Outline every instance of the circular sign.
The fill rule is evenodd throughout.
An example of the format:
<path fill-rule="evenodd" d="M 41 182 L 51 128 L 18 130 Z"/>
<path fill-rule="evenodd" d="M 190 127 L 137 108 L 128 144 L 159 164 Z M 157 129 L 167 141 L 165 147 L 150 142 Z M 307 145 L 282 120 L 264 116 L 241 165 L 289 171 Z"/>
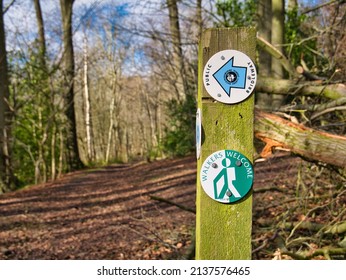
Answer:
<path fill-rule="evenodd" d="M 203 163 L 200 172 L 200 178 L 202 187 L 209 197 L 219 202 L 226 203 L 234 203 L 240 200 L 246 196 L 252 188 L 254 176 L 254 171 L 250 160 L 238 151 L 230 150 L 220 150 L 210 155 Z"/>
<path fill-rule="evenodd" d="M 201 146 L 202 130 L 201 121 L 201 112 L 200 108 L 198 108 L 196 114 L 196 156 L 198 160 L 200 156 Z"/>
<path fill-rule="evenodd" d="M 203 73 L 203 82 L 206 90 L 213 98 L 222 103 L 233 104 L 241 102 L 250 96 L 255 87 L 257 79 L 257 74 L 255 66 L 252 60 L 245 54 L 239 51 L 233 50 L 223 50 L 213 55 L 206 64 Z"/>

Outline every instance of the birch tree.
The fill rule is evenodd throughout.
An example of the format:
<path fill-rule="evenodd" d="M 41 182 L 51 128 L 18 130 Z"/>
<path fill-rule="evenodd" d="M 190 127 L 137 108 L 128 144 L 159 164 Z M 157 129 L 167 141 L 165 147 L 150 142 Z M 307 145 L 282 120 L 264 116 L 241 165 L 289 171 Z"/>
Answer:
<path fill-rule="evenodd" d="M 90 98 L 89 89 L 88 68 L 88 44 L 87 35 L 85 31 L 84 33 L 84 38 L 83 43 L 84 41 L 83 52 L 83 64 L 84 66 L 83 73 L 84 91 L 83 89 L 84 97 L 84 104 L 85 126 L 86 136 L 87 150 L 87 157 L 88 161 L 92 161 L 94 158 L 92 150 L 92 136 L 91 115 Z"/>

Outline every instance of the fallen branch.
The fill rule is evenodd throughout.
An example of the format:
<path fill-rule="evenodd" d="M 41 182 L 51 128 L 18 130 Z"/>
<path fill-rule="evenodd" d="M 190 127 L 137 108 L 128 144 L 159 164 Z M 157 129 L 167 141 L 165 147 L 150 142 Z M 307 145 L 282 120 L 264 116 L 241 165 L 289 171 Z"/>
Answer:
<path fill-rule="evenodd" d="M 312 120 L 321 116 L 328 113 L 338 111 L 346 111 L 346 106 L 337 106 L 339 107 L 334 107 L 326 109 L 322 111 L 314 113 L 311 117 L 311 121 Z"/>
<path fill-rule="evenodd" d="M 345 221 L 338 224 L 332 225 L 326 225 L 318 223 L 306 222 L 287 222 L 283 223 L 279 226 L 281 229 L 290 230 L 298 226 L 299 229 L 308 230 L 313 232 L 317 232 L 323 229 L 323 233 L 338 234 L 342 234 L 346 232 L 346 221 Z M 262 227 L 267 227 L 272 225 L 273 224 L 273 220 L 269 219 L 261 219 L 256 222 Z"/>
<path fill-rule="evenodd" d="M 346 248 L 320 248 L 322 249 L 317 249 L 311 252 L 302 253 L 300 254 L 291 252 L 287 250 L 283 249 L 281 249 L 281 254 L 290 256 L 294 259 L 301 260 L 309 260 L 315 257 L 320 256 L 324 256 L 325 258 L 330 260 L 332 255 L 333 256 L 346 256 Z"/>
<path fill-rule="evenodd" d="M 325 81 L 328 79 L 325 77 L 321 77 L 315 74 L 308 71 L 302 66 L 297 66 L 296 69 L 297 73 L 298 73 L 304 76 L 307 80 L 314 81 Z"/>
<path fill-rule="evenodd" d="M 332 84 L 322 85 L 319 83 L 311 82 L 300 84 L 293 80 L 277 79 L 271 78 L 261 77 L 257 80 L 256 87 L 256 91 L 265 93 L 287 95 L 295 95 L 312 96 L 316 96 L 323 97 L 335 100 L 339 98 L 346 97 L 346 86 L 343 84 Z"/>
<path fill-rule="evenodd" d="M 263 38 L 259 36 L 257 36 L 257 43 L 259 47 L 263 49 L 268 53 L 275 58 L 279 60 L 282 65 L 289 74 L 294 77 L 298 75 L 297 74 L 293 66 L 287 58 L 276 48 L 270 43 Z"/>
<path fill-rule="evenodd" d="M 276 147 L 287 149 L 296 154 L 313 161 L 322 162 L 344 169 L 346 169 L 346 137 L 315 130 L 302 125 L 291 122 L 276 115 L 263 112 L 264 111 L 256 110 L 255 119 L 255 136 L 267 144 L 264 150 L 263 157 L 267 156 L 270 151 Z"/>

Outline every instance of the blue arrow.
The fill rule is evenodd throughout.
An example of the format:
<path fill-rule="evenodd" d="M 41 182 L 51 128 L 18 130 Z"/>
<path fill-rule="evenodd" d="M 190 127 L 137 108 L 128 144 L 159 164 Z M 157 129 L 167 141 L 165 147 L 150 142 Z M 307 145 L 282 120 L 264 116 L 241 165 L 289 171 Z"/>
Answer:
<path fill-rule="evenodd" d="M 231 94 L 231 89 L 234 88 L 245 89 L 246 79 L 247 67 L 235 66 L 233 65 L 234 59 L 234 57 L 233 57 L 229 60 L 220 68 L 213 74 L 213 76 L 223 89 L 229 97 Z"/>

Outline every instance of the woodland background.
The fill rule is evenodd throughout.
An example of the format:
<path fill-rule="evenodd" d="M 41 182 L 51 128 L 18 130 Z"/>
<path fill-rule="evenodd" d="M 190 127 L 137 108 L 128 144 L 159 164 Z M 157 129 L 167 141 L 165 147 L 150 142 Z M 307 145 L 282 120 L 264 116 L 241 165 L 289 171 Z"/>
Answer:
<path fill-rule="evenodd" d="M 306 213 L 313 215 L 327 204 L 330 226 L 337 226 L 338 243 L 346 229 L 345 215 L 346 117 L 346 4 L 344 0 L 321 1 L 273 0 L 165 0 L 126 1 L 122 0 L 62 0 L 58 1 L 20 0 L 0 0 L 0 193 L 10 192 L 29 185 L 54 181 L 66 173 L 88 167 L 106 166 L 112 163 L 124 163 L 145 160 L 150 161 L 188 155 L 195 151 L 194 137 L 197 89 L 197 60 L 198 40 L 203 29 L 213 27 L 254 26 L 258 29 L 257 41 L 258 53 L 256 64 L 259 76 L 256 92 L 256 109 L 255 130 L 256 162 L 264 161 L 279 149 L 304 158 L 304 169 L 297 170 L 299 179 L 308 175 L 310 185 L 323 175 L 328 177 L 328 182 L 324 181 L 328 194 L 323 193 L 321 200 L 317 198 L 315 192 L 304 185 L 304 194 L 314 198 L 314 206 Z"/>
<path fill-rule="evenodd" d="M 197 46 L 199 36 L 203 28 L 257 25 L 259 38 L 258 69 L 260 79 L 256 95 L 258 108 L 285 114 L 310 127 L 345 135 L 344 119 L 345 99 L 345 1 L 272 1 L 126 1 L 9 1 L 2 0 L 1 45 L 1 154 L 1 185 L 2 192 L 29 184 L 53 180 L 63 173 L 86 166 L 101 165 L 116 161 L 124 162 L 140 158 L 156 159 L 160 157 L 186 154 L 194 149 L 194 127 L 197 69 Z M 336 95 L 326 99 L 325 94 L 332 85 Z M 329 101 L 335 102 L 326 106 Z"/>

